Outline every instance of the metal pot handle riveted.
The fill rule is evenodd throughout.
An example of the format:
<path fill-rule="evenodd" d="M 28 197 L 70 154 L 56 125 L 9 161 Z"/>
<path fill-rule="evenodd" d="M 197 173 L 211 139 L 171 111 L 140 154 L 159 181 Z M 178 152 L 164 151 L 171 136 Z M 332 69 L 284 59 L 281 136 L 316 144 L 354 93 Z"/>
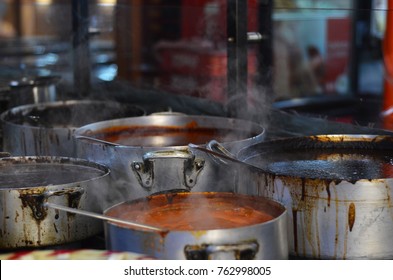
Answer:
<path fill-rule="evenodd" d="M 217 163 L 218 161 L 223 164 L 228 165 L 229 165 L 228 161 L 239 164 L 245 167 L 254 169 L 258 169 L 258 168 L 246 162 L 244 162 L 236 158 L 236 156 L 229 152 L 225 147 L 215 140 L 211 140 L 207 145 L 207 147 L 202 147 L 191 143 L 188 145 L 190 149 L 194 149 L 202 151 L 208 154 L 214 159 L 215 159 Z"/>
<path fill-rule="evenodd" d="M 174 166 L 178 170 L 180 170 L 183 181 L 182 183 L 189 189 L 195 186 L 197 179 L 205 164 L 205 160 L 200 158 L 196 158 L 194 154 L 187 150 L 162 150 L 158 151 L 147 152 L 143 155 L 142 162 L 135 161 L 131 163 L 131 167 L 140 185 L 145 189 L 150 190 L 154 187 L 155 181 L 155 166 L 161 166 L 161 162 L 164 169 L 170 166 Z M 170 165 L 167 161 L 171 161 Z"/>
<path fill-rule="evenodd" d="M 191 245 L 186 245 L 184 249 L 186 259 L 193 260 L 191 259 L 198 260 L 208 259 L 213 260 L 223 259 L 227 260 L 231 259 L 238 260 L 242 260 L 255 259 L 255 255 L 257 254 L 259 247 L 258 243 L 254 241 L 249 241 L 247 242 L 232 244 L 217 245 L 213 244 L 204 244 L 199 246 Z"/>
<path fill-rule="evenodd" d="M 54 196 L 62 196 L 67 195 L 69 198 L 69 205 L 72 207 L 77 207 L 79 203 L 80 199 L 82 195 L 85 191 L 82 187 L 73 187 L 75 188 L 70 188 L 62 190 L 54 191 L 45 191 L 41 193 L 36 193 L 29 191 L 21 192 L 20 196 L 23 203 L 31 208 L 33 216 L 36 220 L 42 220 L 47 216 L 46 208 L 44 205 L 48 198 Z"/>

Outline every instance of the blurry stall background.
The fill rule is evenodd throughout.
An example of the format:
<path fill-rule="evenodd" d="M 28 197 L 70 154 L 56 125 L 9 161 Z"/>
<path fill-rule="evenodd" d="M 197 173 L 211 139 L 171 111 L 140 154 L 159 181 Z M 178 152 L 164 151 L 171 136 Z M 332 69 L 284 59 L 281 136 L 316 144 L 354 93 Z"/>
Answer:
<path fill-rule="evenodd" d="M 235 11 L 236 15 L 231 15 L 234 0 L 88 0 L 3 0 L 0 4 L 1 29 L 0 34 L 0 82 L 3 97 L 10 81 L 26 76 L 61 75 L 61 88 L 67 98 L 107 98 L 133 102 L 144 102 L 154 110 L 172 110 L 206 114 L 229 114 L 231 107 L 242 106 L 235 109 L 235 116 L 265 120 L 272 109 L 310 118 L 305 120 L 311 123 L 313 118 L 371 128 L 391 128 L 382 122 L 381 116 L 384 93 L 384 73 L 382 45 L 386 23 L 387 0 L 332 0 L 328 1 L 316 0 L 247 0 L 245 5 L 246 11 Z M 228 33 L 232 32 L 228 17 L 232 17 L 239 22 L 246 20 L 246 31 L 261 36 L 256 40 L 249 40 L 244 57 L 246 90 L 229 89 L 236 78 L 228 66 L 229 48 L 234 42 Z"/>

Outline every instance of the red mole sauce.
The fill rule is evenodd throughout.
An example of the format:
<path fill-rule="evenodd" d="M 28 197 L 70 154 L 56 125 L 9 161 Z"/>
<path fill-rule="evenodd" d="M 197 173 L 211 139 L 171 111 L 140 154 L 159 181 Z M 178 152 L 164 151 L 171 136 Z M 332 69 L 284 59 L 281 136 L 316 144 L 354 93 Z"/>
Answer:
<path fill-rule="evenodd" d="M 252 133 L 240 130 L 220 128 L 198 127 L 194 125 L 189 125 L 185 126 L 116 126 L 103 129 L 94 133 L 94 135 L 89 135 L 89 137 L 93 137 L 102 140 L 123 145 L 138 146 L 181 146 L 188 145 L 188 143 L 203 144 L 208 142 L 213 139 L 214 139 L 220 142 L 240 140 L 254 136 Z"/>
<path fill-rule="evenodd" d="M 256 197 L 226 193 L 179 193 L 175 194 L 166 194 L 154 195 L 144 199 L 123 203 L 111 208 L 105 215 L 169 230 L 185 231 L 200 230 L 223 229 L 242 227 L 263 223 L 273 219 L 281 214 L 283 210 L 280 211 L 276 205 L 269 205 L 270 201 L 261 197 Z"/>

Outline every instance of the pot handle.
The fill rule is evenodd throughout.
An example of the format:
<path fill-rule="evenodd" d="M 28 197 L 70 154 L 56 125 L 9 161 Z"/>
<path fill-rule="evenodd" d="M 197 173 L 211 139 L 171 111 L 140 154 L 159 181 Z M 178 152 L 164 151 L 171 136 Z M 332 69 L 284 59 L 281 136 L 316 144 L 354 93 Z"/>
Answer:
<path fill-rule="evenodd" d="M 187 259 L 201 260 L 206 259 L 212 260 L 215 259 L 224 259 L 245 260 L 254 259 L 258 251 L 259 247 L 258 242 L 254 241 L 235 244 L 227 244 L 217 245 L 213 244 L 193 245 L 186 245 L 184 249 L 185 254 Z"/>
<path fill-rule="evenodd" d="M 220 161 L 222 163 L 226 165 L 229 165 L 228 161 L 229 162 L 234 162 L 242 165 L 248 167 L 253 167 L 253 166 L 249 164 L 238 159 L 231 153 L 215 140 L 211 140 L 207 145 L 207 147 L 202 147 L 191 143 L 187 146 L 191 149 L 199 150 L 205 152 L 205 153 L 210 155 L 216 162 Z"/>
<path fill-rule="evenodd" d="M 186 187 L 190 189 L 196 184 L 197 178 L 203 168 L 205 163 L 204 159 L 195 158 L 194 154 L 193 154 L 186 150 L 163 150 L 159 151 L 155 151 L 146 153 L 143 157 L 143 162 L 137 162 L 135 161 L 131 163 L 131 167 L 138 181 L 143 188 L 150 190 L 154 185 L 154 165 L 156 161 L 165 160 L 171 160 L 178 161 L 179 167 L 183 169 L 183 182 Z"/>
<path fill-rule="evenodd" d="M 223 155 L 232 159 L 236 159 L 235 155 L 234 155 L 230 152 L 221 144 L 215 140 L 212 140 L 208 142 L 206 146 L 207 148 L 208 149 L 214 152 L 219 153 Z M 221 163 L 228 165 L 228 162 L 222 157 L 218 157 L 212 154 L 209 155 L 212 156 L 215 161 L 219 161 Z"/>
<path fill-rule="evenodd" d="M 110 142 L 96 138 L 90 137 L 91 136 L 81 135 L 74 135 L 75 139 L 79 139 L 86 140 L 94 142 L 101 144 L 112 146 L 119 146 L 121 145 L 113 142 Z"/>
<path fill-rule="evenodd" d="M 30 207 L 33 215 L 36 220 L 44 220 L 47 214 L 46 209 L 44 205 L 48 198 L 54 196 L 62 196 L 67 195 L 69 198 L 69 203 L 68 203 L 70 207 L 76 208 L 79 204 L 81 197 L 85 190 L 81 187 L 76 187 L 72 188 L 69 188 L 61 190 L 53 191 L 47 191 L 40 193 L 33 193 L 29 191 L 23 192 L 20 194 L 20 198 L 23 204 Z"/>
<path fill-rule="evenodd" d="M 11 154 L 7 152 L 0 152 L 0 158 L 12 157 L 11 156 Z"/>

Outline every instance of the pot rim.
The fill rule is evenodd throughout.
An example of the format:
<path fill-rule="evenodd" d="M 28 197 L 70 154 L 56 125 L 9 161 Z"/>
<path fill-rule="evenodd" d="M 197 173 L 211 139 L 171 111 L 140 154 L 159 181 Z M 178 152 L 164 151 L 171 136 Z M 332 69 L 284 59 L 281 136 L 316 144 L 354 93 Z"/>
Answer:
<path fill-rule="evenodd" d="M 56 184 L 41 185 L 30 187 L 24 187 L 0 188 L 0 193 L 1 191 L 26 190 L 43 189 L 60 188 L 64 188 L 77 183 L 81 183 L 89 182 L 101 179 L 110 175 L 111 171 L 106 165 L 83 159 L 57 156 L 12 156 L 8 157 L 0 158 L 0 169 L 4 165 L 11 161 L 11 165 L 16 164 L 49 164 L 53 163 L 62 164 L 69 164 L 75 166 L 80 166 L 89 167 L 104 172 L 101 175 L 92 177 L 88 179 L 73 181 L 75 182 Z"/>
<path fill-rule="evenodd" d="M 262 141 L 266 133 L 266 129 L 260 124 L 256 122 L 242 119 L 231 118 L 216 116 L 190 115 L 175 114 L 153 114 L 153 115 L 133 117 L 115 119 L 91 123 L 76 129 L 73 134 L 76 139 L 80 141 L 89 141 L 89 143 L 99 145 L 109 145 L 117 147 L 134 147 L 157 148 L 157 146 L 126 145 L 112 142 L 106 142 L 94 137 L 93 133 L 99 133 L 103 130 L 115 126 L 137 125 L 135 126 L 145 127 L 150 125 L 156 127 L 172 125 L 165 122 L 166 121 L 175 122 L 177 126 L 183 122 L 186 124 L 195 120 L 200 121 L 217 121 L 232 125 L 230 128 L 246 132 L 255 130 L 256 131 L 255 135 L 247 138 L 235 140 L 233 141 L 223 142 L 224 144 L 231 143 L 231 144 L 240 143 L 244 141 L 253 141 L 257 142 Z M 172 148 L 187 147 L 188 142 L 183 145 L 162 146 L 159 148 Z M 201 125 L 198 127 L 219 128 L 226 128 L 221 126 L 213 126 Z M 143 124 L 143 121 L 153 122 L 155 123 Z M 247 125 L 247 129 L 241 130 Z M 86 136 L 91 139 L 83 139 Z"/>
<path fill-rule="evenodd" d="M 56 130 L 60 131 L 63 130 L 74 130 L 78 128 L 78 126 L 60 127 L 54 127 L 36 126 L 28 124 L 19 124 L 14 122 L 15 115 L 19 114 L 23 114 L 24 116 L 28 116 L 32 110 L 36 109 L 44 111 L 48 109 L 64 108 L 68 107 L 72 108 L 74 106 L 85 105 L 87 106 L 97 104 L 101 104 L 107 106 L 118 106 L 126 108 L 127 107 L 132 108 L 136 111 L 138 116 L 143 116 L 146 114 L 145 110 L 141 107 L 137 105 L 131 104 L 126 104 L 114 101 L 102 100 L 78 100 L 70 100 L 49 102 L 45 102 L 34 104 L 30 104 L 20 105 L 9 109 L 5 111 L 0 114 L 0 121 L 8 125 L 18 127 L 23 127 L 35 130 Z"/>

